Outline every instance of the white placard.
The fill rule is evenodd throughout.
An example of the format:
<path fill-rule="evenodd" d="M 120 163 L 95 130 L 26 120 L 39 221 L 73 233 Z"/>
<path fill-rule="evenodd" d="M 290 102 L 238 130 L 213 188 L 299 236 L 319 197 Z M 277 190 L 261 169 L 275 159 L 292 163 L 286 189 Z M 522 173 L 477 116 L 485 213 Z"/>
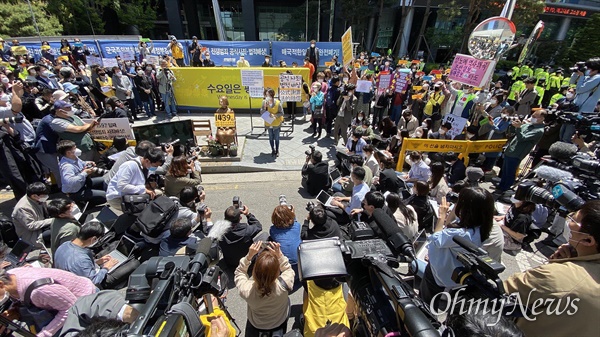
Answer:
<path fill-rule="evenodd" d="M 122 51 L 118 53 L 120 57 L 123 61 L 128 60 L 135 60 L 135 53 L 131 51 Z"/>
<path fill-rule="evenodd" d="M 302 99 L 301 93 L 302 87 L 302 75 L 293 75 L 283 74 L 279 76 L 280 87 L 279 90 L 279 98 L 281 102 L 300 102 Z"/>
<path fill-rule="evenodd" d="M 131 127 L 127 118 L 104 118 L 100 120 L 100 124 L 96 126 L 89 132 L 93 139 L 112 140 L 115 136 L 124 137 L 128 140 L 134 140 L 135 138 Z M 84 119 L 84 122 L 91 123 L 93 119 Z"/>
<path fill-rule="evenodd" d="M 372 86 L 372 82 L 367 80 L 358 80 L 357 83 L 356 88 L 356 92 L 369 93 L 371 90 Z"/>
<path fill-rule="evenodd" d="M 89 65 L 98 65 L 102 66 L 102 58 L 93 56 L 87 56 L 86 58 L 88 66 Z"/>
<path fill-rule="evenodd" d="M 263 86 L 258 86 L 260 87 L 254 86 L 250 86 L 249 89 L 249 93 L 251 98 L 264 98 L 264 90 Z"/>
<path fill-rule="evenodd" d="M 442 125 L 448 122 L 452 124 L 452 128 L 448 131 L 448 133 L 451 137 L 453 139 L 458 135 L 460 135 L 464 129 L 466 125 L 468 120 L 465 118 L 458 116 L 450 114 L 447 114 L 443 119 L 441 123 Z"/>
<path fill-rule="evenodd" d="M 282 102 L 301 102 L 302 98 L 301 89 L 280 89 L 279 92 L 279 100 Z"/>
<path fill-rule="evenodd" d="M 152 64 L 158 67 L 160 64 L 160 57 L 156 55 L 147 55 L 146 59 L 148 64 Z"/>
<path fill-rule="evenodd" d="M 242 84 L 243 86 L 254 87 L 263 87 L 264 85 L 264 80 L 263 71 L 261 70 L 241 70 L 241 76 Z"/>
<path fill-rule="evenodd" d="M 118 67 L 118 61 L 114 58 L 102 58 L 102 63 L 104 68 L 107 68 Z"/>

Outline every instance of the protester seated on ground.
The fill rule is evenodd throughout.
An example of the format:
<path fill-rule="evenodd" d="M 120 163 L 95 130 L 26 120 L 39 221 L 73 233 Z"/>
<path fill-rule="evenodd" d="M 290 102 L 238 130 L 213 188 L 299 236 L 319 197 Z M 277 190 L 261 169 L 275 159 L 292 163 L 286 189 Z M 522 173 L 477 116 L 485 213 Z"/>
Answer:
<path fill-rule="evenodd" d="M 386 198 L 386 202 L 392 216 L 403 233 L 407 238 L 414 240 L 417 233 L 419 229 L 418 216 L 414 208 L 410 205 L 405 205 L 400 198 L 399 194 L 393 192 L 388 194 Z"/>
<path fill-rule="evenodd" d="M 374 183 L 377 190 L 383 193 L 389 192 L 400 193 L 400 191 L 404 186 L 404 184 L 398 176 L 395 170 L 395 166 L 393 160 L 390 153 L 382 152 L 379 156 L 379 162 L 380 172 L 377 178 Z"/>
<path fill-rule="evenodd" d="M 522 201 L 511 198 L 512 204 L 504 216 L 495 216 L 494 219 L 498 224 L 502 230 L 504 238 L 504 251 L 520 251 L 524 240 L 527 235 L 531 225 L 533 224 L 532 214 L 536 208 L 536 204 L 528 201 Z"/>
<path fill-rule="evenodd" d="M 252 245 L 254 237 L 262 231 L 262 225 L 250 211 L 247 205 L 243 205 L 243 211 L 236 206 L 229 206 L 224 213 L 224 218 L 230 223 L 229 228 L 219 243 L 223 256 L 224 262 L 230 267 L 236 267 L 240 259 L 248 253 L 248 249 Z M 246 215 L 247 223 L 241 223 L 242 219 L 242 215 Z M 218 229 L 215 224 L 213 230 Z"/>
<path fill-rule="evenodd" d="M 363 139 L 369 144 L 372 142 L 375 137 L 375 134 L 368 119 L 364 119 L 361 124 L 355 127 L 354 130 L 362 133 L 362 139 Z"/>
<path fill-rule="evenodd" d="M 429 139 L 444 140 L 448 140 L 452 139 L 452 138 L 448 132 L 452 128 L 452 124 L 448 122 L 446 122 L 440 126 L 440 129 L 436 132 L 430 132 L 428 136 Z"/>
<path fill-rule="evenodd" d="M 427 182 L 418 181 L 413 187 L 413 194 L 406 200 L 404 204 L 412 206 L 416 213 L 419 225 L 419 230 L 425 229 L 428 233 L 432 232 L 435 220 L 435 212 L 432 207 L 429 201 L 429 186 Z"/>
<path fill-rule="evenodd" d="M 410 134 L 410 138 L 422 138 L 427 139 L 432 129 L 433 125 L 431 118 L 427 118 L 422 121 L 422 124 L 415 129 L 414 133 Z"/>
<path fill-rule="evenodd" d="M 281 251 L 279 243 L 269 242 L 267 248 L 261 251 L 263 242 L 259 241 L 250 245 L 248 254 L 240 259 L 234 275 L 235 283 L 241 297 L 247 304 L 247 321 L 244 336 L 249 337 L 259 337 L 262 330 L 270 332 L 281 331 L 280 335 L 286 332 L 288 318 L 290 314 L 290 301 L 288 293 L 292 290 L 295 275 L 287 258 Z M 248 274 L 249 265 L 256 255 L 251 278 Z"/>
<path fill-rule="evenodd" d="M 480 167 L 468 166 L 465 171 L 466 177 L 465 181 L 468 183 L 470 187 L 479 187 L 479 183 L 482 178 L 483 178 L 485 174 L 481 168 Z"/>
<path fill-rule="evenodd" d="M 320 204 L 312 205 L 312 206 L 302 226 L 300 237 L 303 240 L 312 240 L 336 237 L 341 238 L 342 234 L 339 226 L 335 220 L 328 217 L 324 206 Z M 312 227 L 309 225 L 312 221 Z"/>
<path fill-rule="evenodd" d="M 53 220 L 48 217 L 45 203 L 48 199 L 50 190 L 48 186 L 41 182 L 36 182 L 27 186 L 26 195 L 21 198 L 15 206 L 11 215 L 16 233 L 21 239 L 36 248 L 42 248 L 42 244 L 38 243 L 38 239 L 43 238 L 43 241 L 50 244 L 51 236 L 51 232 L 50 227 Z"/>
<path fill-rule="evenodd" d="M 158 167 L 164 163 L 164 157 L 162 151 L 155 148 L 151 148 L 142 156 L 130 160 L 122 164 L 117 172 L 113 177 L 110 182 L 107 189 L 106 196 L 108 202 L 111 207 L 117 210 L 121 210 L 121 200 L 124 195 L 135 195 L 148 194 L 152 200 L 156 196 L 156 192 L 147 182 L 147 177 L 146 170 L 151 173 L 156 172 Z"/>
<path fill-rule="evenodd" d="M 0 269 L 0 298 L 10 297 L 14 302 L 23 300 L 27 289 L 36 281 L 48 278 L 53 280 L 54 284 L 45 284 L 32 291 L 30 296 L 31 304 L 37 308 L 46 310 L 50 315 L 54 314 L 54 318 L 40 329 L 36 336 L 41 337 L 51 337 L 58 333 L 61 329 L 68 315 L 68 311 L 75 303 L 78 298 L 95 293 L 97 289 L 92 282 L 88 279 L 63 270 L 51 268 L 34 268 L 27 266 L 8 270 Z"/>
<path fill-rule="evenodd" d="M 363 121 L 366 120 L 364 111 L 359 111 L 354 119 L 352 119 L 351 125 L 351 129 L 353 130 L 362 125 Z"/>
<path fill-rule="evenodd" d="M 60 140 L 57 146 L 58 153 L 61 158 L 59 164 L 62 186 L 62 192 L 71 198 L 72 200 L 81 204 L 89 203 L 89 207 L 94 207 L 106 203 L 106 193 L 103 188 L 104 181 L 102 176 L 97 176 L 95 163 L 90 161 L 86 162 L 80 159 L 81 151 L 77 148 L 76 143 L 70 140 Z"/>
<path fill-rule="evenodd" d="M 302 169 L 302 185 L 310 195 L 315 196 L 322 190 L 328 190 L 331 186 L 331 180 L 329 176 L 329 166 L 327 162 L 322 161 L 322 154 L 320 151 L 316 151 L 311 155 L 307 156 L 306 161 Z"/>
<path fill-rule="evenodd" d="M 351 219 L 351 211 L 360 207 L 366 193 L 370 191 L 370 189 L 364 181 L 366 173 L 364 168 L 360 166 L 354 167 L 350 176 L 354 187 L 353 188 L 351 197 L 346 197 L 339 193 L 335 193 L 331 205 L 333 205 L 327 209 L 333 213 L 338 224 L 345 225 L 349 223 Z"/>
<path fill-rule="evenodd" d="M 371 169 L 365 165 L 364 157 L 357 155 L 352 155 L 348 160 L 352 170 L 355 167 L 361 167 L 365 170 L 365 174 L 364 183 L 370 187 L 372 186 L 373 176 Z M 352 190 L 354 186 L 350 178 L 351 177 L 343 177 L 336 183 L 332 186 L 332 190 L 335 192 L 343 193 L 344 195 L 349 196 L 352 194 Z"/>
<path fill-rule="evenodd" d="M 121 136 L 115 136 L 113 139 L 112 145 L 105 151 L 101 154 L 100 159 L 97 164 L 97 168 L 98 167 L 105 169 L 110 170 L 113 166 L 118 157 L 124 153 L 122 152 L 126 150 L 129 146 L 126 138 Z"/>
<path fill-rule="evenodd" d="M 301 241 L 300 235 L 301 231 L 301 225 L 296 219 L 294 207 L 286 205 L 278 205 L 273 211 L 271 219 L 272 221 L 272 225 L 269 230 L 269 236 L 271 241 L 278 242 L 280 245 L 282 253 L 287 257 L 295 273 L 298 274 L 298 247 Z M 297 277 L 295 283 L 299 282 Z"/>
<path fill-rule="evenodd" d="M 112 319 L 131 324 L 138 318 L 139 312 L 131 306 L 127 304 L 124 293 L 114 290 L 103 290 L 92 294 L 80 297 L 68 311 L 67 316 L 59 337 L 75 337 L 82 331 L 89 327 L 95 319 L 99 318 L 108 319 Z"/>
<path fill-rule="evenodd" d="M 365 155 L 365 166 L 369 168 L 371 170 L 373 178 L 378 177 L 380 168 L 379 167 L 379 163 L 374 153 L 375 149 L 372 145 L 368 145 L 363 148 L 363 151 Z"/>
<path fill-rule="evenodd" d="M 193 225 L 189 218 L 177 218 L 171 225 L 169 231 L 169 236 L 162 238 L 160 243 L 159 256 L 165 256 L 186 255 L 186 247 L 190 247 L 190 252 L 195 250 L 200 237 L 196 236 L 193 232 Z"/>
<path fill-rule="evenodd" d="M 186 156 L 177 156 L 172 161 L 167 174 L 165 176 L 165 194 L 168 196 L 178 196 L 182 188 L 188 186 L 197 186 L 202 183 L 202 179 L 200 173 L 196 171 L 196 167 L 194 161 L 188 162 Z"/>
<path fill-rule="evenodd" d="M 476 246 L 481 247 L 483 242 L 489 237 L 493 224 L 493 214 L 495 210 L 493 195 L 479 186 L 475 188 L 469 187 L 463 189 L 460 193 L 454 211 L 459 221 L 447 224 L 449 205 L 444 198 L 439 208 L 439 218 L 435 227 L 433 235 L 428 237 L 428 253 L 429 263 L 425 270 L 423 279 L 420 286 L 420 297 L 427 303 L 431 303 L 434 296 L 448 288 L 452 288 L 459 285 L 451 279 L 454 270 L 462 265 L 457 259 L 457 250 L 459 246 L 452 239 L 459 236 L 470 241 Z M 440 301 L 432 304 L 437 307 Z"/>
<path fill-rule="evenodd" d="M 98 221 L 91 221 L 82 225 L 79 232 L 75 238 L 71 241 L 63 243 L 53 254 L 55 268 L 69 271 L 79 276 L 85 277 L 91 280 L 95 285 L 99 285 L 103 282 L 111 268 L 116 265 L 119 261 L 107 255 L 95 260 L 93 253 L 88 247 L 92 246 L 104 235 L 105 229 L 103 225 Z"/>
<path fill-rule="evenodd" d="M 431 171 L 428 165 L 424 161 L 421 153 L 417 151 L 413 151 L 410 155 L 410 158 L 413 164 L 407 175 L 406 173 L 403 178 L 405 182 L 410 183 L 414 183 L 418 181 L 424 182 L 428 181 L 431 175 Z"/>
<path fill-rule="evenodd" d="M 462 159 L 459 159 L 457 154 L 453 152 L 447 152 L 443 157 L 448 166 L 447 181 L 450 186 L 451 186 L 458 181 L 466 178 L 466 167 Z"/>
<path fill-rule="evenodd" d="M 79 232 L 80 228 L 80 224 L 77 219 L 74 218 L 72 214 L 73 209 L 77 207 L 73 201 L 63 198 L 57 198 L 59 199 L 54 199 L 48 202 L 47 208 L 49 216 L 53 219 L 51 226 L 51 243 L 50 248 L 53 253 L 64 243 L 73 240 Z"/>
<path fill-rule="evenodd" d="M 431 172 L 431 176 L 429 182 L 430 189 L 429 196 L 435 199 L 438 204 L 441 203 L 442 197 L 445 197 L 450 190 L 450 189 L 446 181 L 444 164 L 441 162 L 433 162 L 430 166 Z"/>
<path fill-rule="evenodd" d="M 399 122 L 398 129 L 398 130 L 407 131 L 409 135 L 414 134 L 414 133 L 419 126 L 419 122 L 417 118 L 416 117 L 412 115 L 412 113 L 410 109 L 405 109 L 402 113 L 402 117 Z"/>

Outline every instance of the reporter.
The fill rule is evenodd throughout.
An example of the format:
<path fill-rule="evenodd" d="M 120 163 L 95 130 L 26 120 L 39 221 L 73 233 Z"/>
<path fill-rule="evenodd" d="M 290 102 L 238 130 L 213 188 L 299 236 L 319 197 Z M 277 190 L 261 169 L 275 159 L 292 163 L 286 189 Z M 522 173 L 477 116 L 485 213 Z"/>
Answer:
<path fill-rule="evenodd" d="M 331 183 L 328 172 L 329 168 L 328 163 L 322 161 L 322 153 L 319 151 L 315 151 L 311 156 L 307 156 L 306 162 L 302 169 L 302 185 L 310 195 L 315 196 L 322 190 L 327 190 L 330 186 Z"/>
<path fill-rule="evenodd" d="M 287 257 L 295 272 L 297 273 L 298 253 L 298 247 L 301 241 L 300 237 L 301 225 L 296 219 L 294 209 L 289 207 L 286 205 L 278 205 L 273 211 L 271 220 L 273 225 L 270 227 L 269 232 L 271 240 L 279 243 L 283 254 Z"/>
<path fill-rule="evenodd" d="M 598 268 L 600 261 L 600 200 L 587 201 L 580 210 L 567 216 L 567 222 L 570 233 L 570 238 L 568 243 L 560 247 L 550 258 L 549 263 L 511 276 L 502 283 L 507 293 L 518 293 L 522 301 L 526 301 L 530 304 L 541 303 L 532 309 L 532 314 L 538 313 L 532 321 L 522 318 L 517 321 L 517 325 L 522 329 L 526 336 L 596 336 L 600 330 L 600 321 L 590 318 L 600 311 L 600 302 L 597 297 L 600 292 L 600 268 Z M 557 307 L 566 307 L 565 300 L 570 300 L 571 308 L 565 313 L 558 315 L 552 314 Z"/>
<path fill-rule="evenodd" d="M 17 203 L 11 215 L 15 228 L 16 234 L 26 242 L 35 247 L 39 248 L 43 247 L 38 242 L 38 238 L 44 237 L 45 241 L 49 240 L 51 236 L 50 227 L 52 219 L 48 218 L 45 203 L 47 201 L 50 190 L 47 185 L 41 182 L 36 182 L 27 186 L 27 195 L 22 197 Z"/>
<path fill-rule="evenodd" d="M 85 162 L 79 158 L 82 152 L 72 140 L 60 140 L 57 146 L 58 152 L 61 157 L 60 162 L 59 161 L 62 185 L 62 192 L 77 202 L 89 202 L 91 207 L 102 204 L 106 202 L 106 193 L 103 189 L 103 177 L 91 177 L 94 173 L 95 163 L 90 161 Z"/>
<path fill-rule="evenodd" d="M 287 258 L 282 254 L 279 243 L 271 242 L 266 250 L 262 251 L 256 259 L 252 277 L 248 276 L 248 268 L 252 260 L 259 252 L 263 243 L 259 241 L 252 245 L 247 255 L 240 260 L 240 264 L 235 271 L 235 283 L 241 296 L 247 303 L 247 315 L 248 319 L 245 332 L 245 337 L 254 337 L 259 336 L 261 331 L 281 331 L 285 333 L 290 310 L 289 291 L 293 288 L 294 274 Z"/>
<path fill-rule="evenodd" d="M 54 199 L 48 202 L 47 208 L 49 216 L 53 218 L 51 225 L 51 241 L 50 248 L 52 252 L 55 252 L 63 243 L 68 242 L 75 238 L 79 232 L 80 228 L 80 224 L 72 215 L 72 209 L 77 206 L 70 200 L 63 198 L 57 198 L 59 199 Z"/>
<path fill-rule="evenodd" d="M 165 177 L 165 194 L 168 196 L 178 196 L 181 191 L 184 187 L 201 185 L 202 181 L 200 174 L 196 171 L 194 162 L 188 163 L 186 156 L 179 156 L 174 158 Z"/>
<path fill-rule="evenodd" d="M 328 217 L 325 208 L 320 204 L 316 204 L 310 211 L 302 226 L 301 232 L 300 236 L 302 240 L 311 240 L 336 237 L 342 238 L 342 234 L 339 226 L 336 221 Z M 314 223 L 312 227 L 310 227 L 310 222 Z"/>

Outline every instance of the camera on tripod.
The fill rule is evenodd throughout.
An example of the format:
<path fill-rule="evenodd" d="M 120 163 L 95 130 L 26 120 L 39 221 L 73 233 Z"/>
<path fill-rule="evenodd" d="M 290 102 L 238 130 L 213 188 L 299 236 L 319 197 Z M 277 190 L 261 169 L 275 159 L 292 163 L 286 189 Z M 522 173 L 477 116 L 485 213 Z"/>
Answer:
<path fill-rule="evenodd" d="M 109 170 L 93 166 L 94 165 L 90 163 L 86 163 L 85 165 L 85 169 L 91 169 L 93 174 L 101 175 L 101 176 L 106 174 Z"/>
<path fill-rule="evenodd" d="M 0 118 L 0 125 L 5 124 L 11 124 L 18 123 L 22 123 L 24 118 L 22 115 L 17 115 L 19 116 L 12 117 Z"/>

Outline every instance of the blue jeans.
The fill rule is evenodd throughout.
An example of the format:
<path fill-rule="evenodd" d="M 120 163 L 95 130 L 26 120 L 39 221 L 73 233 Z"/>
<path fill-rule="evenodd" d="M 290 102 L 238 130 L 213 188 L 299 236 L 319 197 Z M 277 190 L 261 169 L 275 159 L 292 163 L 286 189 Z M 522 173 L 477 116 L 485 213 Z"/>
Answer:
<path fill-rule="evenodd" d="M 142 101 L 143 106 L 146 113 L 148 117 L 155 116 L 155 108 L 154 103 L 151 99 L 150 101 Z"/>
<path fill-rule="evenodd" d="M 401 115 L 402 109 L 402 105 L 397 105 L 399 106 L 393 106 L 391 111 L 390 118 L 391 120 L 395 122 L 396 126 L 398 123 Z"/>
<path fill-rule="evenodd" d="M 509 189 L 514 184 L 517 170 L 522 159 L 511 157 L 505 156 L 503 163 L 501 180 L 497 188 L 501 191 L 505 191 Z"/>
<path fill-rule="evenodd" d="M 169 117 L 172 114 L 176 115 L 177 114 L 177 110 L 173 100 L 172 94 L 166 93 L 161 93 L 161 98 L 165 106 L 165 111 Z"/>
<path fill-rule="evenodd" d="M 272 151 L 278 152 L 279 150 L 280 136 L 280 127 L 275 127 L 273 128 L 268 128 L 269 142 L 272 149 Z"/>
<path fill-rule="evenodd" d="M 572 137 L 575 133 L 575 125 L 571 124 L 563 124 L 560 129 L 560 141 L 568 143 L 572 143 L 571 139 Z"/>
<path fill-rule="evenodd" d="M 332 189 L 334 192 L 335 194 L 335 192 L 344 193 L 344 191 L 343 186 L 339 183 L 335 183 L 334 185 L 333 183 Z"/>

